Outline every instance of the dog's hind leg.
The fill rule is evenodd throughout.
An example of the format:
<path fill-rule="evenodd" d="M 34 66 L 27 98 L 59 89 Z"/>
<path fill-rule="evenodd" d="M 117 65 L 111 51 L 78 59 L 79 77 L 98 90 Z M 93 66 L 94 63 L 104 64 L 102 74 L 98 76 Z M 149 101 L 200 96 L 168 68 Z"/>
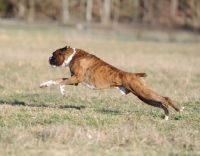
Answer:
<path fill-rule="evenodd" d="M 175 105 L 169 97 L 164 97 L 167 101 L 169 105 L 175 109 L 175 110 L 179 112 L 183 111 L 184 107 L 179 107 Z"/>
<path fill-rule="evenodd" d="M 163 109 L 165 113 L 165 120 L 168 120 L 169 116 L 169 112 L 168 107 L 169 106 L 173 107 L 176 111 L 180 112 L 183 111 L 184 107 L 179 107 L 174 104 L 170 98 L 166 97 L 164 97 L 154 94 L 154 96 L 149 97 L 151 98 L 146 98 L 138 96 L 139 99 L 148 104 L 153 106 L 158 107 Z"/>
<path fill-rule="evenodd" d="M 148 104 L 155 107 L 162 108 L 164 110 L 165 116 L 165 120 L 168 120 L 169 116 L 169 113 L 168 106 L 167 102 L 163 101 L 160 102 L 158 101 L 151 100 L 138 96 L 139 99 L 147 104 Z"/>
<path fill-rule="evenodd" d="M 173 103 L 170 98 L 161 96 L 157 94 L 148 87 L 144 81 L 135 75 L 134 74 L 130 75 L 128 72 L 123 78 L 122 83 L 124 87 L 130 91 L 135 95 L 141 100 L 146 103 L 153 106 L 158 107 L 163 109 L 165 113 L 165 120 L 169 120 L 168 119 L 169 114 L 168 107 L 171 106 L 177 111 L 181 111 L 185 108 L 184 107 L 180 107 L 180 108 Z"/>

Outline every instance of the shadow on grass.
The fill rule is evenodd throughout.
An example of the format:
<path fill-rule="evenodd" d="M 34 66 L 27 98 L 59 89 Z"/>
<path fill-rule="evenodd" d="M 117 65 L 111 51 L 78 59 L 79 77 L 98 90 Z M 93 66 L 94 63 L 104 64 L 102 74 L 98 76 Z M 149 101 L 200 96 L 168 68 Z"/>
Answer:
<path fill-rule="evenodd" d="M 96 110 L 96 112 L 100 112 L 101 113 L 106 114 L 119 115 L 123 113 L 117 110 L 113 110 L 102 108 L 104 109 L 100 109 Z"/>
<path fill-rule="evenodd" d="M 62 106 L 57 107 L 61 109 L 69 108 L 73 108 L 77 110 L 80 110 L 86 108 L 85 106 L 77 106 L 69 105 L 66 105 Z"/>
<path fill-rule="evenodd" d="M 44 107 L 52 108 L 67 109 L 72 109 L 81 110 L 86 108 L 86 106 L 80 105 L 82 106 L 67 105 L 57 106 L 53 106 L 46 104 L 26 104 L 25 102 L 16 100 L 14 101 L 8 101 L 0 100 L 0 105 L 2 104 L 6 104 L 14 106 L 21 106 L 36 107 L 42 107 L 46 108 Z M 106 114 L 119 115 L 123 113 L 117 110 L 113 110 L 102 108 L 104 109 L 97 109 L 94 111 L 104 114 Z"/>
<path fill-rule="evenodd" d="M 16 100 L 12 102 L 8 101 L 10 102 L 6 101 L 0 100 L 0 104 L 4 104 L 17 105 L 21 105 L 25 106 L 26 105 L 25 102 L 20 101 Z"/>
<path fill-rule="evenodd" d="M 69 105 L 57 106 L 53 106 L 46 104 L 26 104 L 25 102 L 16 100 L 17 101 L 11 101 L 13 102 L 9 101 L 6 101 L 0 100 L 0 104 L 6 104 L 14 106 L 22 106 L 37 107 L 43 107 L 54 108 L 67 109 L 71 108 L 73 109 L 80 110 L 86 108 L 85 106 L 77 106 Z"/>

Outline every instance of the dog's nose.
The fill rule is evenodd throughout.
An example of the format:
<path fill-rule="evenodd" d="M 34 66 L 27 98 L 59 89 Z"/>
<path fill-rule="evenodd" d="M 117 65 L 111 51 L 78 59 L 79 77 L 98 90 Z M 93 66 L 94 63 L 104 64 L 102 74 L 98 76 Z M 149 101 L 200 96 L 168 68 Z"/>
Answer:
<path fill-rule="evenodd" d="M 49 57 L 48 63 L 49 62 L 50 64 L 52 57 Z"/>

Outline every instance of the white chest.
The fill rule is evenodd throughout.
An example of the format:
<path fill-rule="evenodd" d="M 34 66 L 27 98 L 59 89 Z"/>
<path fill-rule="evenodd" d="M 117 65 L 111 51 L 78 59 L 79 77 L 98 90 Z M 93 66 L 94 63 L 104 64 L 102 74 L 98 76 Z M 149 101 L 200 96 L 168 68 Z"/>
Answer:
<path fill-rule="evenodd" d="M 67 60 L 65 60 L 61 66 L 62 67 L 69 67 L 69 65 L 72 59 L 76 52 L 76 50 L 77 49 L 73 48 L 73 54 L 70 55 Z"/>

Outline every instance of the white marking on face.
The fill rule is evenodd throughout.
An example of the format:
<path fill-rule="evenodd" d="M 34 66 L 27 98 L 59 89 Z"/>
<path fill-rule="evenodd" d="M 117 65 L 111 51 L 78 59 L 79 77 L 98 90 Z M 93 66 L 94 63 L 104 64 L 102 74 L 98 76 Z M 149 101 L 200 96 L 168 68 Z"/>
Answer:
<path fill-rule="evenodd" d="M 71 48 L 73 49 L 73 54 L 70 55 L 67 60 L 66 59 L 60 67 L 69 67 L 69 65 L 72 59 L 76 52 L 76 49 L 75 48 Z"/>
<path fill-rule="evenodd" d="M 59 84 L 59 83 L 51 80 L 50 81 L 44 82 L 44 83 L 39 86 L 41 87 L 50 87 L 48 86 Z"/>
<path fill-rule="evenodd" d="M 90 89 L 94 90 L 98 88 L 95 88 L 95 87 L 88 84 L 84 82 L 81 83 Z"/>

